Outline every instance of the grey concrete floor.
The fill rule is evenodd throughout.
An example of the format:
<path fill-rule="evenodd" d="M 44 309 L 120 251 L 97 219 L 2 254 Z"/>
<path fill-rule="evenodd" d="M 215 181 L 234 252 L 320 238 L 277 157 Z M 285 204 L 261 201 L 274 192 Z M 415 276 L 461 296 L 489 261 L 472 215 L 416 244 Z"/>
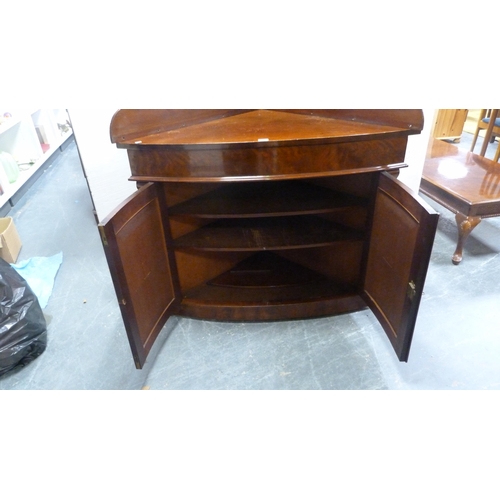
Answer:
<path fill-rule="evenodd" d="M 456 229 L 453 215 L 442 207 L 429 202 L 441 215 L 408 364 L 398 361 L 381 327 L 369 310 L 340 316 L 302 321 L 251 324 L 207 322 L 175 317 L 168 322 L 144 370 L 135 370 L 93 213 L 90 198 L 75 144 L 71 143 L 50 166 L 29 192 L 10 212 L 23 242 L 20 260 L 35 256 L 50 256 L 62 251 L 63 259 L 48 306 L 44 311 L 48 320 L 48 343 L 46 351 L 30 365 L 0 377 L 0 389 L 251 389 L 369 390 L 378 389 L 500 389 L 500 219 L 485 219 L 473 232 L 466 246 L 463 262 L 457 267 L 450 263 L 456 240 Z"/>

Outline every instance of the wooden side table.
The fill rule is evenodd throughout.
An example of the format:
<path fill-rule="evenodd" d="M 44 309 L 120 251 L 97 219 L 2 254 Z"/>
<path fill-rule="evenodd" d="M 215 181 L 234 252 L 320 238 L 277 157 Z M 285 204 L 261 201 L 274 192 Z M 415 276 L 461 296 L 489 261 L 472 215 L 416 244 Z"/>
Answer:
<path fill-rule="evenodd" d="M 452 262 L 457 265 L 462 261 L 464 244 L 474 228 L 480 223 L 483 218 L 500 216 L 500 167 L 498 163 L 473 153 L 460 150 L 457 146 L 435 139 L 430 142 L 426 158 L 420 187 L 420 191 L 454 213 L 458 228 L 458 237 L 457 246 L 452 258 Z"/>

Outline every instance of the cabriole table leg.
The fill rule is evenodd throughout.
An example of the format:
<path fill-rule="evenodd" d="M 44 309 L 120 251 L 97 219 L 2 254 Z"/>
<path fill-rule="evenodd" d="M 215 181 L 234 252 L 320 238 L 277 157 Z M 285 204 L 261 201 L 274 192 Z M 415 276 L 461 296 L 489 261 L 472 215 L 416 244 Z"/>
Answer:
<path fill-rule="evenodd" d="M 456 249 L 452 259 L 453 264 L 458 265 L 462 261 L 462 257 L 463 249 L 465 242 L 474 228 L 481 222 L 481 217 L 470 217 L 464 215 L 458 212 L 455 217 L 458 229 L 458 240 Z"/>

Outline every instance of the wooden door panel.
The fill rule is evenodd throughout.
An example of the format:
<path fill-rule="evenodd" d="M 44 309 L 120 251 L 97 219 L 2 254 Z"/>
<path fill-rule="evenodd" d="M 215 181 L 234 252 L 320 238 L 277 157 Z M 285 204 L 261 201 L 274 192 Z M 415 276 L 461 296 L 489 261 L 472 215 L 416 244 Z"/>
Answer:
<path fill-rule="evenodd" d="M 418 198 L 403 184 L 384 172 L 380 177 L 376 198 L 364 287 L 364 298 L 381 323 L 401 361 L 407 361 L 428 265 L 432 249 L 438 216 L 424 201 Z"/>
<path fill-rule="evenodd" d="M 134 359 L 137 367 L 142 368 L 153 344 L 169 316 L 173 314 L 178 304 L 178 282 L 171 252 L 167 243 L 170 238 L 162 191 L 156 184 L 148 184 L 135 193 L 100 225 L 105 251 Z"/>

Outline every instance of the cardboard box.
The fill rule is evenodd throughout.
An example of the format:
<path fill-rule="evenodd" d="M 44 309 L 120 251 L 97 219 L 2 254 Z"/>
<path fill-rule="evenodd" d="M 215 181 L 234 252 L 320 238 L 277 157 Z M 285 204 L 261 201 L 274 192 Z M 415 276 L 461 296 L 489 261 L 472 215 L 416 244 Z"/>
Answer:
<path fill-rule="evenodd" d="M 0 218 L 0 257 L 9 263 L 16 263 L 22 244 L 12 218 L 10 216 L 5 218 Z"/>

